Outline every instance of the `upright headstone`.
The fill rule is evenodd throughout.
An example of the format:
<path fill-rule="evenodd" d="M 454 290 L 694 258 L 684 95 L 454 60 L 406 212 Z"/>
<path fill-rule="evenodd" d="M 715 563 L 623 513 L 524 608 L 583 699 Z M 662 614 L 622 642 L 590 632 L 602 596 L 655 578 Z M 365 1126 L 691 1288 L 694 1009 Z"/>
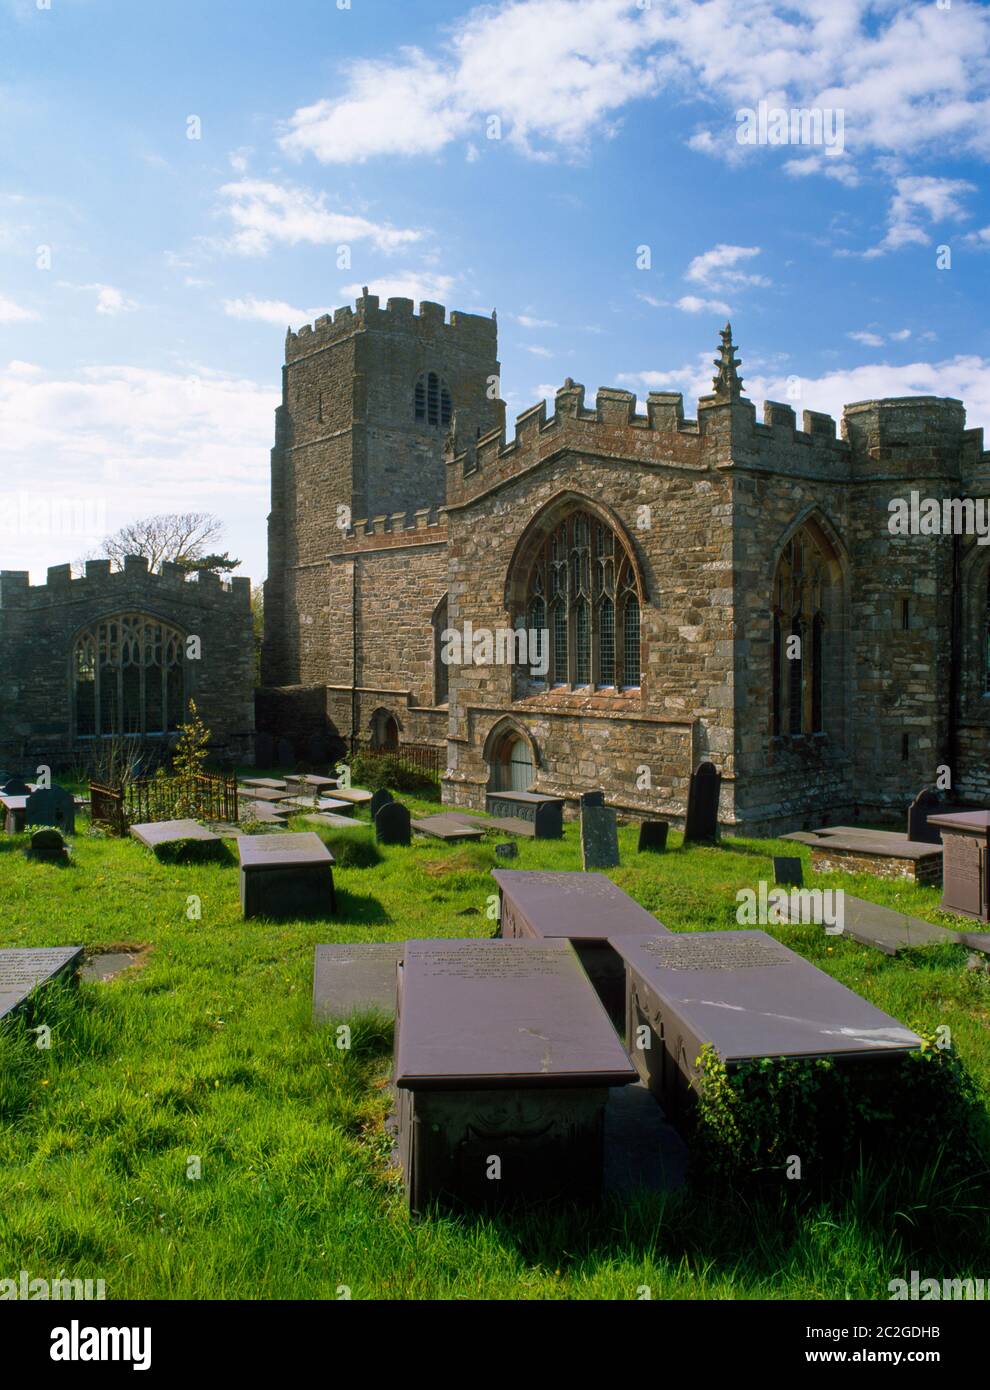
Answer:
<path fill-rule="evenodd" d="M 277 764 L 280 769 L 291 769 L 295 764 L 295 751 L 291 742 L 284 738 L 280 738 L 277 742 L 276 749 L 276 756 Z"/>
<path fill-rule="evenodd" d="M 370 811 L 371 819 L 374 821 L 379 810 L 384 806 L 393 802 L 392 794 L 386 788 L 380 788 L 374 792 L 370 804 Z"/>
<path fill-rule="evenodd" d="M 495 852 L 497 857 L 503 859 L 515 859 L 518 855 L 518 847 L 516 843 L 512 842 L 500 843 L 495 846 Z"/>
<path fill-rule="evenodd" d="M 773 860 L 776 885 L 803 887 L 803 867 L 802 860 L 795 856 L 774 856 Z"/>
<path fill-rule="evenodd" d="M 582 808 L 587 807 L 605 807 L 605 794 L 603 790 L 593 790 L 582 793 L 580 799 L 580 804 Z"/>
<path fill-rule="evenodd" d="M 714 841 L 718 839 L 718 815 L 721 781 L 721 775 L 712 762 L 702 762 L 691 777 L 684 835 L 685 843 L 692 841 Z"/>
<path fill-rule="evenodd" d="M 58 828 L 46 827 L 34 831 L 31 837 L 30 854 L 32 858 L 55 863 L 67 863 L 69 859 L 69 851 Z"/>
<path fill-rule="evenodd" d="M 32 826 L 53 826 L 70 835 L 75 834 L 75 803 L 72 794 L 60 786 L 56 785 L 46 789 L 38 789 L 27 797 L 24 820 L 25 829 Z"/>
<path fill-rule="evenodd" d="M 255 767 L 270 767 L 274 764 L 275 756 L 275 745 L 273 737 L 267 732 L 257 732 L 254 741 Z"/>
<path fill-rule="evenodd" d="M 611 808 L 596 804 L 581 803 L 581 838 L 583 867 L 586 871 L 619 866 L 619 861 L 616 812 Z"/>
<path fill-rule="evenodd" d="M 663 852 L 666 847 L 669 829 L 669 823 L 661 820 L 646 820 L 641 823 L 640 828 L 638 846 L 638 851 Z"/>
<path fill-rule="evenodd" d="M 392 801 L 382 806 L 375 818 L 376 839 L 379 843 L 390 844 L 407 845 L 411 843 L 411 820 L 409 810 L 400 803 Z"/>
<path fill-rule="evenodd" d="M 908 840 L 916 842 L 938 844 L 942 842 L 938 827 L 929 824 L 929 816 L 938 813 L 945 808 L 935 788 L 927 787 L 921 790 L 910 805 L 908 812 L 907 835 Z"/>

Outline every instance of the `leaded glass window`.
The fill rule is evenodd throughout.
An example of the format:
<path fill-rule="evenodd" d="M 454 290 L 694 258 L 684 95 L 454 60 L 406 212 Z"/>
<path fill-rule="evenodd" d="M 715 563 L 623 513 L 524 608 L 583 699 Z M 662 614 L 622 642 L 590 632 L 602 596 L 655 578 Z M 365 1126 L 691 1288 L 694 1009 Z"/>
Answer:
<path fill-rule="evenodd" d="M 138 613 L 127 613 L 101 620 L 77 635 L 72 659 L 75 729 L 78 737 L 163 734 L 177 730 L 185 714 L 185 689 L 183 665 L 184 638 L 178 630 L 160 620 Z"/>

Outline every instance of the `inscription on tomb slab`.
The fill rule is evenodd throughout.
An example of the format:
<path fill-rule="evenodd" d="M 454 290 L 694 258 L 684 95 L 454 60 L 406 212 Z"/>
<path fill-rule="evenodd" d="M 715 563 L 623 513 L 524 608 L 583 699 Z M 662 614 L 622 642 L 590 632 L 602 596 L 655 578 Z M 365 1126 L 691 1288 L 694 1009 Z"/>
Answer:
<path fill-rule="evenodd" d="M 82 958 L 82 947 L 27 949 L 0 949 L 0 1019 L 19 1006 L 37 986 L 47 983 L 62 972 L 68 973 Z"/>
<path fill-rule="evenodd" d="M 676 970 L 732 970 L 786 965 L 794 959 L 790 952 L 777 944 L 749 939 L 720 941 L 717 933 L 712 933 L 712 939 L 704 941 L 696 939 L 679 941 L 675 936 L 642 942 L 643 948 L 657 965 Z"/>

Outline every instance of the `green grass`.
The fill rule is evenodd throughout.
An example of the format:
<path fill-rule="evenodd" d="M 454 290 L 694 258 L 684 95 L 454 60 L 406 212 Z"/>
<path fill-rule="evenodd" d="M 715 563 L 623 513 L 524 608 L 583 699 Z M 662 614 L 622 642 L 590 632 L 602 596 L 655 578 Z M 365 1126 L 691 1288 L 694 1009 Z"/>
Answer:
<path fill-rule="evenodd" d="M 410 847 L 366 848 L 337 871 L 339 915 L 333 922 L 246 923 L 240 919 L 236 864 L 163 865 L 139 844 L 89 835 L 82 821 L 69 868 L 31 862 L 23 854 L 26 837 L 0 839 L 0 946 L 148 946 L 145 964 L 108 984 L 82 983 L 76 996 L 57 990 L 37 1006 L 35 1019 L 54 1028 L 49 1052 L 34 1047 L 28 1019 L 0 1031 L 0 1276 L 104 1278 L 109 1298 L 337 1298 L 343 1285 L 357 1298 L 633 1298 L 647 1284 L 654 1298 L 887 1298 L 887 1281 L 919 1268 L 923 1276 L 990 1276 L 985 1190 L 942 1178 L 939 1154 L 911 1174 L 866 1171 L 836 1181 L 812 1198 L 794 1182 L 754 1198 L 729 1190 L 682 1190 L 584 1211 L 559 1206 L 500 1218 L 408 1218 L 383 1123 L 388 1109 L 389 1031 L 371 1018 L 356 1025 L 350 1053 L 337 1051 L 332 1031 L 315 1029 L 310 1020 L 313 948 L 317 942 L 489 935 L 494 841 L 456 846 L 418 840 Z M 990 978 L 966 968 L 962 948 L 939 948 L 892 959 L 812 927 L 772 927 L 775 936 L 902 1021 L 929 1032 L 946 1023 L 986 1103 L 990 1084 Z M 772 877 L 771 854 L 796 852 L 791 843 L 730 840 L 720 849 L 674 845 L 665 855 L 638 855 L 633 827 L 620 830 L 622 861 L 614 880 L 674 930 L 735 928 L 736 890 Z M 938 891 L 861 876 L 811 876 L 803 849 L 807 881 L 848 890 L 934 921 L 956 922 L 937 911 Z M 521 841 L 512 867 L 580 868 L 577 827 L 569 824 L 562 843 Z M 201 1179 L 186 1176 L 191 1156 L 201 1160 Z M 436 806 L 403 796 L 415 814 Z"/>

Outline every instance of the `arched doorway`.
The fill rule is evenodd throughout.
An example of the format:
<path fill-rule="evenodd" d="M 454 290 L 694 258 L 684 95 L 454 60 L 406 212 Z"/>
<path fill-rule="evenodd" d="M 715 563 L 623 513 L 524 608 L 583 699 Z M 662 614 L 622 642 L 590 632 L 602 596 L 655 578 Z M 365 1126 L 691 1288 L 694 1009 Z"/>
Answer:
<path fill-rule="evenodd" d="M 534 779 L 534 765 L 532 748 L 526 739 L 516 731 L 508 731 L 499 741 L 493 751 L 490 766 L 491 770 L 490 783 L 492 791 L 528 791 Z"/>
<path fill-rule="evenodd" d="M 372 726 L 372 747 L 377 750 L 386 751 L 396 751 L 399 746 L 399 732 L 397 720 L 385 710 L 379 710 L 374 714 Z"/>

